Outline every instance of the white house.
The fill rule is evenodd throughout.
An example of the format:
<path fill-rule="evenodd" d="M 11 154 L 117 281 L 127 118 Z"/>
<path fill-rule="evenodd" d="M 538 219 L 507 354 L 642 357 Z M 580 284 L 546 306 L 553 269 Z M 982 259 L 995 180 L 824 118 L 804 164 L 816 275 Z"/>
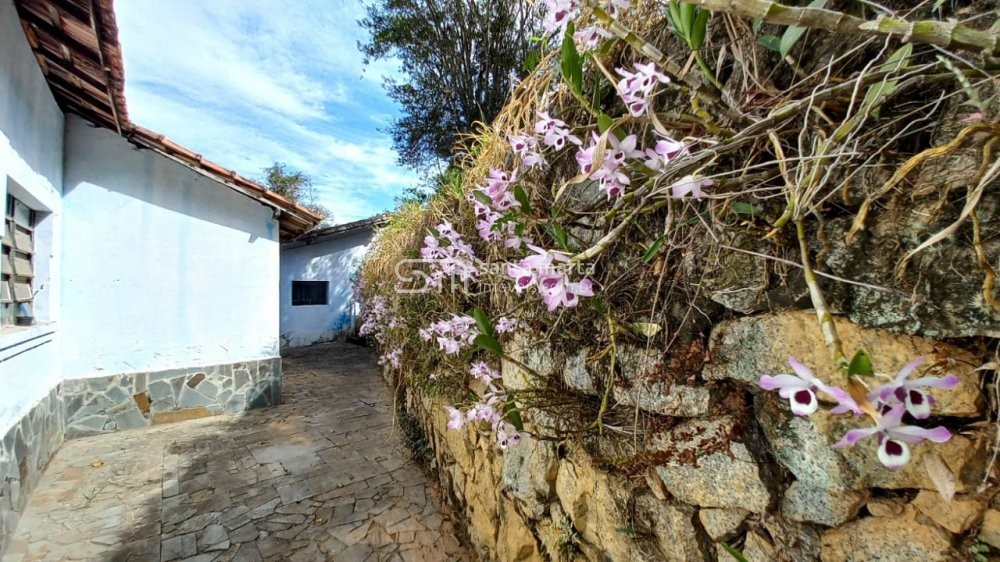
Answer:
<path fill-rule="evenodd" d="M 339 339 L 354 332 L 358 325 L 359 310 L 353 296 L 353 277 L 371 241 L 374 229 L 382 223 L 382 217 L 378 216 L 363 220 L 312 231 L 293 241 L 284 243 L 281 248 L 280 321 L 280 333 L 283 346 L 295 347 Z"/>
<path fill-rule="evenodd" d="M 319 223 L 320 217 L 273 194 L 261 186 L 129 121 L 123 93 L 123 71 L 111 0 L 0 0 L 0 189 L 2 268 L 0 272 L 0 515 L 0 556 L 35 483 L 63 439 L 245 409 L 278 401 L 281 387 L 278 292 L 280 240 L 296 237 Z"/>

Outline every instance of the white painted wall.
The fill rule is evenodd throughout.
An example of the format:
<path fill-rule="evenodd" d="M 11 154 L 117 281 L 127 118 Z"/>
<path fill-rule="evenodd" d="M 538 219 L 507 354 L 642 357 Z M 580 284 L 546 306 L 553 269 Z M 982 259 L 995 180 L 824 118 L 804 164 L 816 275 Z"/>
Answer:
<path fill-rule="evenodd" d="M 352 277 L 365 253 L 373 235 L 370 229 L 363 229 L 347 235 L 303 246 L 287 245 L 281 251 L 281 283 L 280 287 L 281 317 L 281 336 L 283 344 L 294 347 L 335 339 L 341 332 L 351 327 L 353 296 Z M 328 305 L 291 306 L 291 285 L 293 281 L 330 281 Z"/>
<path fill-rule="evenodd" d="M 184 366 L 224 363 L 278 355 L 278 284 L 279 258 L 278 228 L 271 209 L 155 152 L 138 150 L 113 132 L 93 127 L 75 116 L 67 116 L 65 166 L 63 288 L 64 375 L 68 378 L 160 370 Z"/>
<path fill-rule="evenodd" d="M 36 248 L 48 248 L 36 255 L 35 314 L 41 325 L 28 328 L 0 328 L 0 422 L 1 436 L 60 381 L 59 348 L 59 263 L 61 231 L 61 201 L 64 120 L 26 40 L 14 7 L 10 0 L 0 0 L 0 209 L 4 206 L 8 191 L 37 210 L 47 213 L 36 233 Z"/>

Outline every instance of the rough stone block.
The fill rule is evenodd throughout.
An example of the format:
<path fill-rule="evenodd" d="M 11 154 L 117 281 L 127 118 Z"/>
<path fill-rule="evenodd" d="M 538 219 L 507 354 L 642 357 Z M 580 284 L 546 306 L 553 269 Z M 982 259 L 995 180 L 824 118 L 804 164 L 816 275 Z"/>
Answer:
<path fill-rule="evenodd" d="M 931 562 L 955 559 L 951 550 L 951 538 L 942 530 L 934 526 L 921 523 L 916 520 L 912 508 L 898 517 L 866 517 L 828 531 L 822 536 L 822 547 L 821 558 L 823 562 L 844 562 L 852 560 L 877 560 L 885 562 L 909 562 L 916 560 Z"/>
<path fill-rule="evenodd" d="M 843 386 L 843 381 L 834 368 L 815 314 L 811 311 L 799 310 L 724 321 L 713 328 L 710 340 L 713 361 L 704 368 L 703 377 L 710 380 L 729 379 L 746 383 L 752 389 L 758 389 L 758 382 L 762 374 L 791 373 L 788 356 L 794 356 L 812 369 L 816 376 L 828 384 Z M 920 355 L 928 358 L 913 377 L 928 375 L 939 376 L 953 372 L 960 380 L 959 385 L 951 390 L 929 389 L 937 401 L 934 412 L 939 415 L 974 417 L 979 415 L 981 404 L 979 388 L 980 375 L 975 369 L 981 364 L 972 354 L 955 346 L 918 337 L 895 334 L 884 330 L 864 329 L 839 316 L 835 322 L 845 353 L 852 355 L 858 349 L 864 349 L 871 355 L 876 372 L 893 375 Z"/>
<path fill-rule="evenodd" d="M 676 498 L 686 503 L 702 507 L 743 508 L 758 513 L 765 513 L 771 501 L 771 494 L 762 478 L 757 460 L 752 457 L 746 444 L 730 439 L 734 431 L 735 420 L 730 417 L 722 417 L 712 420 L 692 420 L 678 425 L 669 432 L 654 436 L 652 450 L 670 452 L 670 458 L 656 468 L 668 491 Z M 688 459 L 691 455 L 697 459 L 696 464 Z"/>
<path fill-rule="evenodd" d="M 692 386 L 661 381 L 655 382 L 638 382 L 635 386 L 628 388 L 617 386 L 613 389 L 614 398 L 620 404 L 627 407 L 636 407 L 649 412 L 666 415 L 682 417 L 696 417 L 706 415 L 710 409 L 711 395 L 709 389 L 702 386 Z"/>
<path fill-rule="evenodd" d="M 850 491 L 834 491 L 827 488 L 817 488 L 795 481 L 785 492 L 781 506 L 782 515 L 794 521 L 818 523 L 826 526 L 835 527 L 855 517 L 863 506 L 868 496 L 867 491 L 856 492 Z"/>

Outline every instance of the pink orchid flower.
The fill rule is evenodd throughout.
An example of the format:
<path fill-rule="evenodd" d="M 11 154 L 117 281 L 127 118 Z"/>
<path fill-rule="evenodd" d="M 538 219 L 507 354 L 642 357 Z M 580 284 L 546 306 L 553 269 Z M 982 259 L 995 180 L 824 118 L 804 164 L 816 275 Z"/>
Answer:
<path fill-rule="evenodd" d="M 952 435 L 948 429 L 940 426 L 932 429 L 926 429 L 914 426 L 902 425 L 902 418 L 905 412 L 905 404 L 897 404 L 884 413 L 878 421 L 876 426 L 871 428 L 855 429 L 848 431 L 840 441 L 832 447 L 837 448 L 842 448 L 854 445 L 860 440 L 873 435 L 877 435 L 879 443 L 878 456 L 880 462 L 888 468 L 894 470 L 906 464 L 911 458 L 909 446 L 916 445 L 925 440 L 940 443 L 948 441 Z"/>
<path fill-rule="evenodd" d="M 793 357 L 789 357 L 789 362 L 795 374 L 763 375 L 758 384 L 766 390 L 778 390 L 781 397 L 788 399 L 793 413 L 802 416 L 809 416 L 818 409 L 817 392 L 822 392 L 836 401 L 838 405 L 830 411 L 835 414 L 841 414 L 850 411 L 860 416 L 861 411 L 857 404 L 845 390 L 828 385 L 819 380 L 810 369 Z"/>
<path fill-rule="evenodd" d="M 905 405 L 906 411 L 916 419 L 926 419 L 930 417 L 932 407 L 935 403 L 935 399 L 922 388 L 932 388 L 951 389 L 958 385 L 959 381 L 958 377 L 953 374 L 949 374 L 943 377 L 922 377 L 911 380 L 906 379 L 925 361 L 925 357 L 919 357 L 902 368 L 892 382 L 883 385 L 873 390 L 868 396 L 869 401 L 874 402 L 878 401 L 884 406 Z"/>

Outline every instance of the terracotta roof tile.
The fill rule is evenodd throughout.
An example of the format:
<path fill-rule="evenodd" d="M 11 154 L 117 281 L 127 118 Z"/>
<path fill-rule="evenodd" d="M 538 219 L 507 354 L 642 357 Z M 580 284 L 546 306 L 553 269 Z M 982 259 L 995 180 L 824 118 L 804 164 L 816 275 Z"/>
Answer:
<path fill-rule="evenodd" d="M 168 139 L 163 135 L 134 124 L 129 120 L 124 94 L 124 70 L 112 0 L 95 0 L 84 2 L 69 0 L 14 0 L 27 39 L 58 103 L 64 111 L 75 113 L 100 126 L 114 130 L 138 146 L 158 152 L 201 172 L 226 185 L 280 210 L 279 221 L 282 236 L 296 236 L 313 228 L 323 220 L 321 216 L 272 192 L 265 187 L 203 157 L 199 154 Z"/>

